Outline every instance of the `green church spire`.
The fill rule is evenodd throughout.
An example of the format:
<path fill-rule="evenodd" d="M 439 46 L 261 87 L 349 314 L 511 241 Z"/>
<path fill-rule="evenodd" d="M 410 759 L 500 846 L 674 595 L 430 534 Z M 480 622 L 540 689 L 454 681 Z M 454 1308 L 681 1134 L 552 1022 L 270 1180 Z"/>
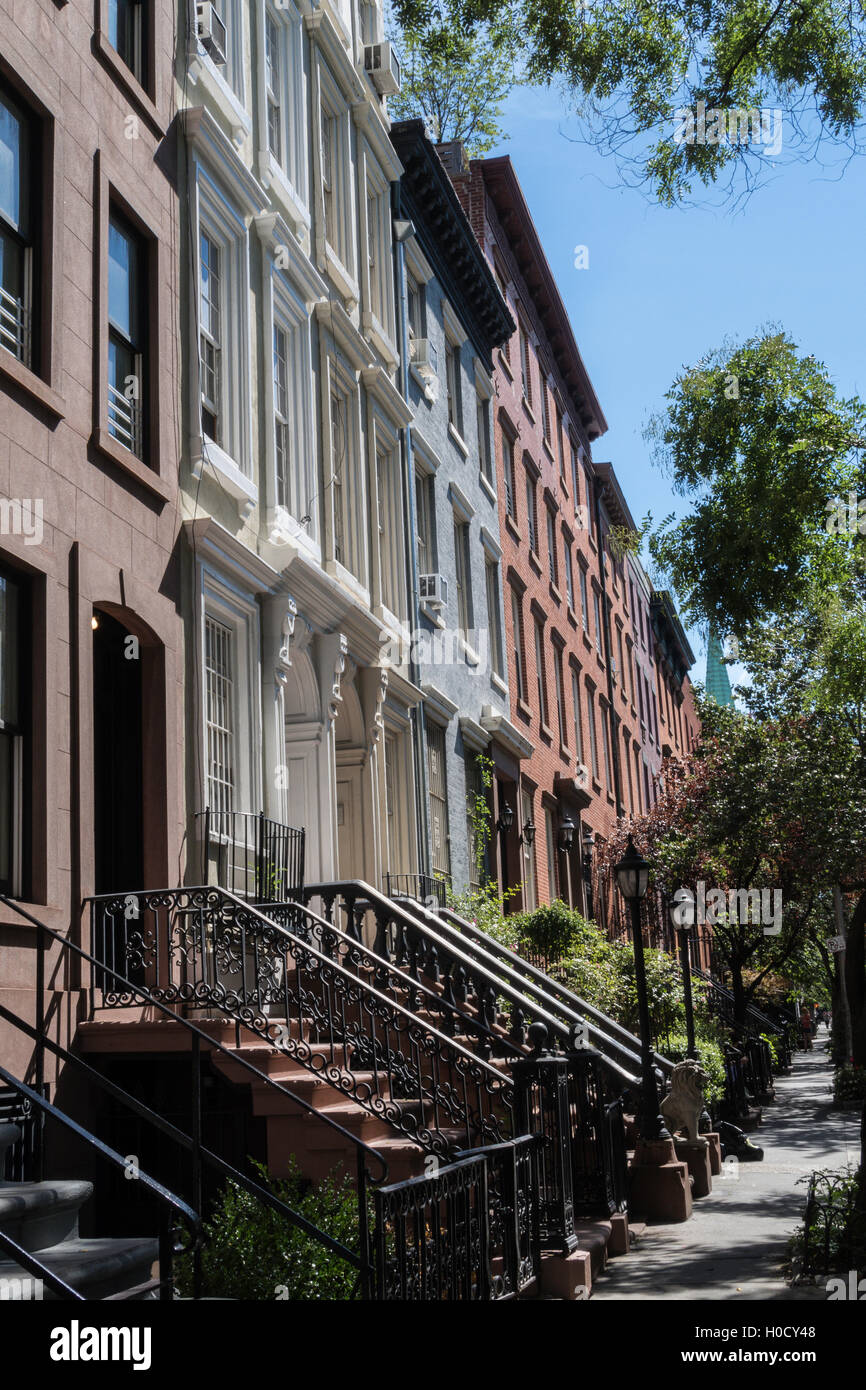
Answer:
<path fill-rule="evenodd" d="M 710 631 L 707 652 L 706 683 L 706 693 L 721 706 L 732 706 L 734 702 L 727 667 L 723 660 L 723 654 L 721 644 L 716 634 Z"/>

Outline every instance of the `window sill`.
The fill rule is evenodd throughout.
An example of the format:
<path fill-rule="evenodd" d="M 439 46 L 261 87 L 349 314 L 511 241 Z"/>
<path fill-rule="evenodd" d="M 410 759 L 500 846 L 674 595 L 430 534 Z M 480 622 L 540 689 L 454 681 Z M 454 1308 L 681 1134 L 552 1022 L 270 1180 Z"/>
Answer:
<path fill-rule="evenodd" d="M 503 697 L 508 695 L 508 687 L 504 679 L 494 671 L 491 671 L 490 677 L 491 683 Z"/>
<path fill-rule="evenodd" d="M 440 609 L 432 606 L 424 599 L 419 602 L 419 612 L 437 629 L 444 629 L 446 626 L 446 621 Z"/>
<path fill-rule="evenodd" d="M 171 493 L 169 486 L 156 472 L 141 461 L 129 450 L 110 435 L 108 430 L 100 427 L 93 431 L 90 442 L 93 448 L 120 468 L 142 486 L 163 502 L 169 500 Z"/>
<path fill-rule="evenodd" d="M 5 376 L 53 416 L 57 421 L 65 417 L 65 400 L 41 378 L 5 348 L 0 348 L 0 374 Z"/>
<path fill-rule="evenodd" d="M 450 421 L 447 429 L 450 438 L 464 458 L 468 458 L 469 454 L 469 448 L 456 428 Z"/>
<path fill-rule="evenodd" d="M 513 383 L 514 377 L 512 369 L 505 355 L 500 349 L 497 353 L 499 363 L 506 375 L 509 381 Z"/>
<path fill-rule="evenodd" d="M 543 437 L 542 442 L 544 450 L 551 462 L 555 462 L 555 456 L 550 443 L 546 437 Z"/>
<path fill-rule="evenodd" d="M 572 606 L 568 604 L 567 611 L 568 620 L 572 627 L 576 629 L 578 628 L 579 624 L 578 618 Z"/>
<path fill-rule="evenodd" d="M 396 347 L 388 333 L 381 323 L 376 314 L 370 311 L 365 311 L 362 316 L 362 330 L 384 360 L 388 369 L 392 371 L 399 365 L 399 358 Z"/>
<path fill-rule="evenodd" d="M 410 365 L 409 370 L 409 374 L 419 388 L 424 398 L 429 404 L 433 404 L 437 399 L 438 394 L 436 388 L 439 380 L 434 376 L 426 379 L 414 365 Z"/>
<path fill-rule="evenodd" d="M 560 741 L 559 752 L 560 756 L 569 766 L 572 760 L 570 751 L 567 745 L 561 742 Z"/>
<path fill-rule="evenodd" d="M 517 702 L 517 709 L 519 714 L 525 719 L 527 723 L 531 721 L 532 716 L 532 712 L 530 707 L 522 698 L 518 697 Z"/>
<path fill-rule="evenodd" d="M 535 570 L 536 574 L 540 577 L 542 573 L 542 565 L 540 559 L 535 550 L 530 549 L 529 554 L 529 562 L 531 567 Z"/>
<path fill-rule="evenodd" d="M 62 933 L 68 926 L 68 909 L 65 914 L 63 908 L 45 904 L 14 899 L 14 901 L 21 910 L 38 919 L 44 926 Z M 0 925 L 6 926 L 11 925 L 19 927 L 25 930 L 37 931 L 36 926 L 21 916 L 10 906 L 0 903 Z"/>
<path fill-rule="evenodd" d="M 164 137 L 167 123 L 162 117 L 153 99 L 129 68 L 111 44 L 107 37 L 100 28 L 95 34 L 94 41 L 96 51 L 116 82 L 137 108 L 155 135 L 160 139 Z"/>
<path fill-rule="evenodd" d="M 514 539 L 518 544 L 522 544 L 522 534 L 510 514 L 506 514 L 505 521 L 506 527 Z"/>
<path fill-rule="evenodd" d="M 325 243 L 324 269 L 333 281 L 342 297 L 353 306 L 359 302 L 360 292 L 357 282 L 353 278 L 329 242 Z"/>
<path fill-rule="evenodd" d="M 195 83 L 201 82 L 206 92 L 212 99 L 214 104 L 232 129 L 232 139 L 236 147 L 240 148 L 252 131 L 252 119 L 228 83 L 220 74 L 201 44 L 196 43 L 190 67 L 190 76 Z M 193 66 L 197 66 L 197 73 L 193 76 Z"/>
<path fill-rule="evenodd" d="M 479 470 L 479 481 L 483 491 L 486 493 L 491 502 L 497 503 L 497 493 L 485 475 L 483 471 Z"/>
<path fill-rule="evenodd" d="M 218 484 L 228 492 L 238 505 L 242 521 L 246 519 L 252 509 L 258 502 L 258 489 L 255 483 L 243 473 L 234 460 L 215 442 L 205 437 L 202 441 L 202 451 L 200 468 L 209 467 L 212 471 Z"/>
<path fill-rule="evenodd" d="M 597 795 L 602 795 L 602 789 L 601 784 L 593 774 L 592 779 L 592 786 Z"/>
<path fill-rule="evenodd" d="M 562 603 L 562 597 L 560 592 L 556 585 L 551 580 L 548 587 L 550 595 L 559 607 Z"/>
<path fill-rule="evenodd" d="M 474 667 L 480 665 L 480 656 L 469 644 L 461 634 L 458 638 L 458 644 L 461 652 L 465 658 L 466 664 Z"/>
<path fill-rule="evenodd" d="M 590 638 L 585 629 L 581 633 L 583 644 L 588 652 L 593 652 L 594 648 Z"/>
<path fill-rule="evenodd" d="M 273 155 L 269 151 L 262 158 L 262 182 L 283 212 L 287 214 L 289 222 L 296 235 L 303 229 L 311 228 L 311 215 Z"/>
<path fill-rule="evenodd" d="M 536 418 L 528 401 L 525 396 L 522 399 L 522 407 L 524 412 L 527 416 L 534 427 L 536 424 Z"/>
<path fill-rule="evenodd" d="M 553 732 L 549 726 L 544 722 L 540 722 L 539 729 L 541 735 L 547 743 L 552 744 L 554 737 Z"/>

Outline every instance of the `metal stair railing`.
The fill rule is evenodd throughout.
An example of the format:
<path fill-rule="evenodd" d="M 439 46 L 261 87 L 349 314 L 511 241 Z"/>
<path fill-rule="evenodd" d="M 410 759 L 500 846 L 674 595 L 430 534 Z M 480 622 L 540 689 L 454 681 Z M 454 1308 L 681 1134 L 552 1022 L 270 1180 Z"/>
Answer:
<path fill-rule="evenodd" d="M 511 1137 L 513 1094 L 510 1078 L 364 979 L 252 905 L 217 887 L 199 886 L 89 898 L 92 938 L 105 958 L 123 959 L 132 982 L 144 984 L 151 999 L 203 1008 L 212 1007 L 334 1086 L 336 1090 L 425 1150 L 448 1160 L 455 1146 L 498 1141 Z M 99 992 L 102 1008 L 122 1007 L 131 1000 L 109 986 L 117 968 L 113 966 L 91 981 L 91 1009 Z M 299 905 L 293 905 L 296 924 L 330 925 Z"/>
<path fill-rule="evenodd" d="M 158 1288 L 160 1300 L 171 1300 L 173 1296 L 173 1256 L 182 1248 L 177 1239 L 177 1218 L 183 1219 L 188 1229 L 191 1247 L 195 1253 L 200 1249 L 201 1223 L 199 1214 L 168 1188 L 140 1168 L 137 1175 L 142 1187 L 154 1196 L 160 1204 L 158 1247 L 159 1277 L 152 1282 L 152 1287 Z M 46 1115 L 72 1133 L 113 1166 L 125 1172 L 128 1168 L 127 1160 L 35 1090 L 15 1077 L 0 1064 L 0 1078 L 36 1108 L 43 1120 Z M 68 1284 L 46 1266 L 36 1253 L 26 1251 L 4 1232 L 0 1231 L 0 1247 L 61 1298 L 86 1302 L 83 1295 Z M 3 1007 L 1 1016 L 15 1023 L 15 1016 Z"/>
<path fill-rule="evenodd" d="M 752 1003 L 747 1004 L 744 1022 L 738 1025 L 735 1015 L 735 996 L 729 988 L 700 969 L 692 966 L 692 974 L 708 988 L 711 1007 L 728 1023 L 748 1037 L 759 1038 L 763 1033 L 772 1036 L 779 1045 L 781 1066 L 790 1066 L 790 1042 L 787 1030 Z"/>
<path fill-rule="evenodd" d="M 550 1042 L 564 1050 L 573 1045 L 576 1035 L 599 1049 L 613 1080 L 626 1088 L 640 1083 L 640 1041 L 595 1009 L 579 999 L 483 933 L 465 936 L 444 919 L 455 914 L 433 914 L 412 899 L 389 899 L 361 879 L 305 885 L 304 901 L 321 900 L 325 918 L 332 921 L 335 909 L 343 909 L 355 935 L 360 935 L 360 923 L 369 911 L 377 921 L 373 952 L 397 963 L 406 958 L 407 942 L 419 930 L 425 940 L 430 963 L 447 994 L 455 977 L 465 984 L 478 1011 L 490 1018 L 498 997 L 504 999 L 511 1012 L 510 1036 L 525 1046 L 528 1025 L 538 1022 L 545 1024 Z M 656 1066 L 669 1073 L 672 1063 L 655 1053 Z"/>
<path fill-rule="evenodd" d="M 216 1040 L 138 985 L 106 966 L 85 949 L 43 924 L 12 900 L 0 895 L 0 901 L 37 927 L 37 974 L 42 984 L 37 993 L 35 1027 L 0 1003 L 0 1017 L 36 1042 L 37 1092 L 10 1078 L 10 1085 L 29 1100 L 44 1089 L 44 1054 L 46 1050 L 84 1075 L 88 1082 L 103 1091 L 192 1155 L 192 1195 L 197 1211 L 201 1211 L 202 1167 L 207 1166 L 237 1185 L 357 1270 L 361 1297 L 369 1297 L 372 1270 L 367 1207 L 367 1188 L 387 1181 L 388 1167 L 382 1154 L 236 1052 Z M 226 1056 L 251 1079 L 263 1083 L 325 1126 L 356 1151 L 355 1175 L 359 1218 L 359 1253 L 351 1250 L 317 1227 L 267 1189 L 202 1144 L 201 1077 L 202 1044 L 209 1051 Z M 92 970 L 109 973 L 130 1001 L 137 998 L 156 1009 L 166 1019 L 182 1026 L 190 1036 L 193 1065 L 193 1136 L 188 1135 L 91 1066 L 83 1058 L 55 1041 L 47 1034 L 44 1001 L 44 955 L 48 939 Z M 193 1245 L 193 1281 L 195 1298 L 201 1285 L 200 1244 Z M 35 1133 L 36 1168 L 39 1178 L 44 1171 L 44 1151 L 41 1127 Z M 94 1135 L 94 1144 L 106 1148 Z"/>

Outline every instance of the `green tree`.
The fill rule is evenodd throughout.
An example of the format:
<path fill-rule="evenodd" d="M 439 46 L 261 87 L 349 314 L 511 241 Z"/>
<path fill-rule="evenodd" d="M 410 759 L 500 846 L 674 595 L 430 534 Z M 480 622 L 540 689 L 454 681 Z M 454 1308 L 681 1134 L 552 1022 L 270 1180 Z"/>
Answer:
<path fill-rule="evenodd" d="M 389 100 L 389 116 L 395 120 L 419 118 L 425 121 L 437 142 L 462 141 L 471 157 L 480 157 L 507 137 L 501 127 L 501 110 L 515 80 L 514 52 L 507 33 L 497 18 L 477 29 L 461 30 L 457 4 L 449 0 L 437 21 L 424 28 L 409 26 L 393 35 L 401 55 L 401 92 Z"/>
<path fill-rule="evenodd" d="M 676 142 L 677 114 L 704 101 L 706 108 L 732 112 L 778 108 L 782 115 L 781 138 L 785 156 L 803 157 L 814 152 L 816 141 L 857 149 L 866 85 L 862 0 L 670 0 L 501 0 L 393 0 L 398 21 L 411 32 L 469 35 L 495 21 L 508 35 L 530 82 L 562 84 L 580 116 L 587 134 L 667 205 L 687 198 L 695 185 L 706 187 L 726 177 L 731 188 L 755 183 L 767 161 L 782 152 L 765 155 L 754 141 Z"/>

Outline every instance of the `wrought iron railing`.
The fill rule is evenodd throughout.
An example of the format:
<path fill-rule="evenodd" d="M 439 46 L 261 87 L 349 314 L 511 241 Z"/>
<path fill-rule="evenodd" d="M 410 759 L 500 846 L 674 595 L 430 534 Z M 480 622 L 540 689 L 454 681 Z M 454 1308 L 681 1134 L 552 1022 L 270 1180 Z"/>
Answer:
<path fill-rule="evenodd" d="M 212 882 L 251 903 L 263 903 L 299 901 L 304 884 L 305 852 L 305 832 L 260 814 L 209 809 L 195 816 L 201 847 L 201 873 L 204 884 Z"/>
<path fill-rule="evenodd" d="M 568 1054 L 568 1087 L 571 1122 L 572 1183 L 575 1214 L 578 1219 L 608 1218 L 616 1212 L 625 1210 L 627 1158 L 621 1097 L 610 1102 L 606 1095 L 602 1059 L 594 1049 L 585 1049 Z"/>
<path fill-rule="evenodd" d="M 747 1116 L 749 1112 L 749 1105 L 746 1087 L 746 1069 L 744 1055 L 736 1048 L 724 1046 L 725 1092 L 722 1106 L 727 1118 L 734 1120 Z"/>
<path fill-rule="evenodd" d="M 424 1149 L 448 1160 L 456 1148 L 499 1141 L 512 1136 L 512 1087 L 508 1076 L 383 992 L 352 962 L 351 968 L 313 945 L 313 933 L 330 924 L 297 906 L 294 932 L 221 888 L 199 887 L 89 899 L 93 950 L 107 968 L 93 973 L 92 1006 L 119 1007 L 134 1002 L 128 990 L 115 988 L 114 975 L 122 959 L 136 984 L 145 984 L 149 996 L 165 1003 L 215 1009 L 281 1050 Z"/>
<path fill-rule="evenodd" d="M 29 367 L 31 354 L 30 313 L 25 304 L 0 286 L 0 346 L 12 352 L 17 359 Z"/>
<path fill-rule="evenodd" d="M 108 387 L 108 418 L 109 432 L 134 454 L 140 458 L 142 454 L 142 414 L 140 400 L 128 397 L 109 382 Z"/>
<path fill-rule="evenodd" d="M 35 1091 L 3 1072 L 3 1076 L 31 1107 L 46 1090 L 43 1078 L 46 1051 L 77 1073 L 88 1086 L 102 1091 L 191 1158 L 191 1211 L 201 1213 L 204 1168 L 235 1184 L 315 1242 L 335 1254 L 356 1271 L 356 1290 L 365 1298 L 370 1297 L 372 1257 L 369 1241 L 367 1194 L 370 1186 L 387 1180 L 387 1164 L 380 1153 L 277 1080 L 262 1071 L 236 1050 L 227 1048 L 143 987 L 111 968 L 82 947 L 49 928 L 14 902 L 0 895 L 0 901 L 37 928 L 35 1022 L 31 1025 L 0 1002 L 0 1017 L 34 1041 Z M 230 1059 L 251 1082 L 265 1086 L 324 1127 L 354 1153 L 359 1249 L 354 1251 L 321 1230 L 262 1185 L 206 1147 L 202 1141 L 202 1057 L 207 1051 Z M 45 953 L 49 947 L 58 948 L 68 967 L 90 974 L 91 1014 L 98 973 L 102 990 L 110 986 L 128 1001 L 150 1004 L 159 1016 L 182 1027 L 188 1035 L 192 1057 L 192 1132 L 190 1136 L 91 1066 L 80 1056 L 55 1041 L 46 1025 L 51 1010 L 46 1008 Z M 35 1154 L 29 1176 L 39 1181 L 45 1173 L 44 1128 L 40 1123 L 33 1128 Z M 161 1245 L 160 1297 L 172 1297 L 170 1259 L 177 1242 Z M 198 1226 L 190 1243 L 193 1254 L 193 1298 L 199 1298 L 202 1286 L 201 1241 Z M 80 1136 L 110 1157 L 112 1151 L 83 1129 Z M 81 1127 L 57 1114 L 61 1123 L 78 1132 Z M 160 1237 L 164 1243 L 171 1234 L 166 1229 Z M 129 1176 L 126 1161 L 121 1160 L 125 1176 Z"/>
<path fill-rule="evenodd" d="M 449 882 L 444 875 L 438 875 L 386 872 L 384 876 L 385 892 L 388 897 L 397 899 L 404 897 L 434 908 L 445 908 L 447 904 L 447 897 Z"/>
<path fill-rule="evenodd" d="M 791 1043 L 789 1031 L 782 1022 L 771 1017 L 752 1003 L 747 1004 L 741 1022 L 736 1017 L 735 997 L 732 991 L 720 982 L 699 969 L 693 967 L 693 974 L 703 987 L 709 1011 L 721 1020 L 743 1039 L 758 1038 L 763 1034 L 773 1037 L 778 1051 L 779 1066 L 785 1068 L 791 1066 Z"/>
<path fill-rule="evenodd" d="M 537 1278 L 540 1265 L 536 1172 L 537 1140 L 526 1134 L 510 1141 L 459 1155 L 457 1161 L 441 1167 L 431 1176 L 414 1178 L 375 1192 L 375 1249 L 377 1298 L 390 1301 L 480 1301 L 513 1299 Z"/>

